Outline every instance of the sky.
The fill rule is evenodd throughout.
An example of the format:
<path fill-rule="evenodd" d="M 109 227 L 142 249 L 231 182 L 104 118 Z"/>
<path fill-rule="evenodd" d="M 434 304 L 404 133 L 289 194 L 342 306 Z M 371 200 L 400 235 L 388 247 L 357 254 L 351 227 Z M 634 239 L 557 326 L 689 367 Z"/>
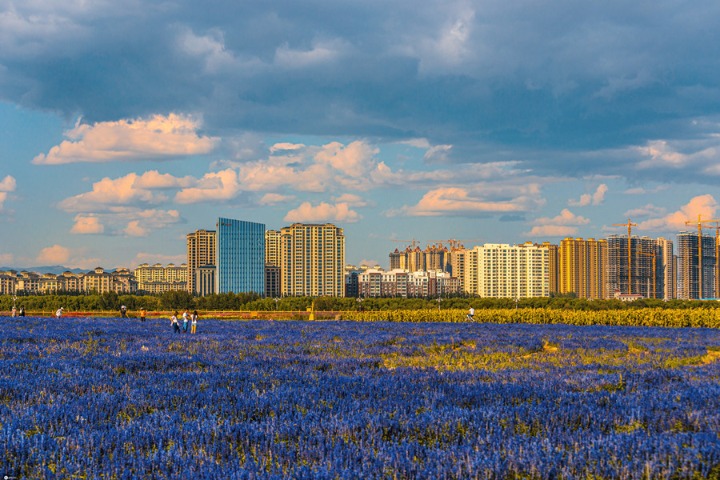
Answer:
<path fill-rule="evenodd" d="M 345 0 L 182 1 L 178 0 L 0 0 L 0 267 L 63 265 L 70 268 L 134 268 L 141 263 L 185 263 L 185 235 L 198 229 L 213 229 L 218 216 L 253 221 L 275 230 L 295 222 L 335 224 L 345 229 L 347 263 L 388 266 L 388 253 L 415 240 L 422 246 L 455 238 L 467 246 L 489 243 L 558 242 L 566 236 L 602 238 L 628 231 L 618 224 L 633 220 L 633 234 L 674 239 L 679 230 L 696 229 L 697 219 L 717 219 L 720 196 L 720 2 L 703 0 L 690 3 L 673 1 L 479 0 Z"/>

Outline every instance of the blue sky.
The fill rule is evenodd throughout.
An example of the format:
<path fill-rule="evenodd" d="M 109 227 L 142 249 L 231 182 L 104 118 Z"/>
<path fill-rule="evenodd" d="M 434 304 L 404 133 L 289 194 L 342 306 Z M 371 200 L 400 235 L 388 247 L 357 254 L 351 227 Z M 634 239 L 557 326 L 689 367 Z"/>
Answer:
<path fill-rule="evenodd" d="M 332 222 L 346 229 L 348 263 L 387 263 L 387 254 L 410 238 L 425 243 L 456 238 L 467 244 L 558 241 L 565 236 L 600 237 L 627 231 L 611 224 L 634 220 L 637 234 L 674 238 L 688 220 L 717 218 L 720 174 L 720 4 L 711 1 L 683 2 L 471 1 L 210 1 L 69 0 L 64 2 L 0 0 L 0 266 L 27 266 L 57 264 L 80 268 L 134 266 L 143 262 L 184 262 L 186 232 L 213 227 L 218 216 L 257 221 L 276 229 L 294 222 Z"/>

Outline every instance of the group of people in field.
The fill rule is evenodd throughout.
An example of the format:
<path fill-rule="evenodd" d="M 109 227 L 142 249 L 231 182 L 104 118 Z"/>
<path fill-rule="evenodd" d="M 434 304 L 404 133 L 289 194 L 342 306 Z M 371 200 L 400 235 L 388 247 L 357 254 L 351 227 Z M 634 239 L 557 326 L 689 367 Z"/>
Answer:
<path fill-rule="evenodd" d="M 11 316 L 14 317 L 24 317 L 26 316 L 24 306 L 20 306 L 18 311 L 18 309 L 14 304 L 11 310 Z"/>
<path fill-rule="evenodd" d="M 183 320 L 181 328 L 178 319 L 178 311 L 175 311 L 171 317 L 171 325 L 175 333 L 187 333 L 188 329 L 188 325 L 190 325 L 190 333 L 195 334 L 197 330 L 198 313 L 196 309 L 192 314 L 188 314 L 188 310 L 184 310 L 182 317 Z"/>
<path fill-rule="evenodd" d="M 186 308 L 182 314 L 182 325 L 181 327 L 178 318 L 178 311 L 175 311 L 171 317 L 171 325 L 175 333 L 187 333 L 189 327 L 191 334 L 197 334 L 197 324 L 199 316 L 196 309 L 191 315 Z M 147 310 L 143 307 L 139 312 L 139 319 L 144 322 L 147 316 Z M 122 305 L 120 309 L 120 314 L 121 318 L 128 318 L 126 305 Z M 56 318 L 62 318 L 64 311 L 64 307 L 59 307 L 55 313 Z M 19 316 L 25 316 L 25 312 L 24 307 L 20 306 Z M 14 318 L 17 314 L 16 307 L 13 305 L 12 314 Z"/>

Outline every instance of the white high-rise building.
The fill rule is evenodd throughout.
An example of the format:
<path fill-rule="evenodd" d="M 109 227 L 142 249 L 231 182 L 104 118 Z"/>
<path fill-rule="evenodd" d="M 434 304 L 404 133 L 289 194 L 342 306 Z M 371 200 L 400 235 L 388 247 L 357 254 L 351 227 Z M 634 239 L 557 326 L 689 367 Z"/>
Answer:
<path fill-rule="evenodd" d="M 465 292 L 483 297 L 510 298 L 549 297 L 549 254 L 548 247 L 529 243 L 513 246 L 506 244 L 487 244 L 467 250 L 465 256 Z"/>

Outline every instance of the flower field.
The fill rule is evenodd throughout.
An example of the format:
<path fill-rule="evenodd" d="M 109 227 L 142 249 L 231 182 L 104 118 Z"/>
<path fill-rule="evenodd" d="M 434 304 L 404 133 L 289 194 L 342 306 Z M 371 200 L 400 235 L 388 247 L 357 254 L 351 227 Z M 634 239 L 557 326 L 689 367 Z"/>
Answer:
<path fill-rule="evenodd" d="M 197 335 L 173 334 L 168 321 L 68 318 L 4 318 L 0 319 L 0 477 L 31 478 L 523 478 L 720 478 L 720 333 L 719 329 L 564 325 L 555 324 L 251 321 L 201 320 Z"/>

